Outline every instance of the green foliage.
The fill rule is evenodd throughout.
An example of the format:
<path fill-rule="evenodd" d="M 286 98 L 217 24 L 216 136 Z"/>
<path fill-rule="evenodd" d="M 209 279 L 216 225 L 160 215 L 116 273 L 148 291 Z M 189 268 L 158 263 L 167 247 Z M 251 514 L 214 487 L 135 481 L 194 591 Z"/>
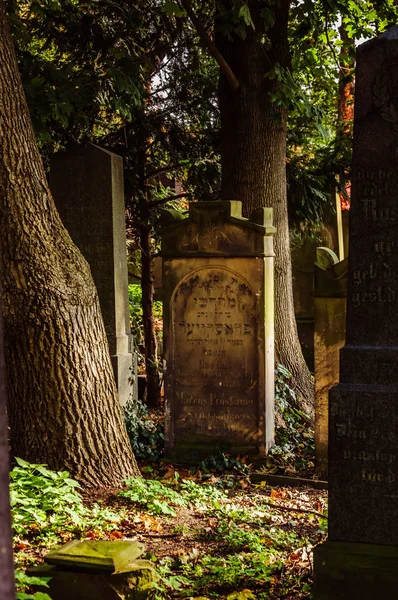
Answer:
<path fill-rule="evenodd" d="M 211 588 L 215 591 L 222 589 L 223 593 L 248 585 L 248 583 L 262 586 L 269 582 L 282 567 L 282 562 L 275 562 L 275 555 L 267 549 L 265 547 L 262 552 L 245 552 L 228 555 L 224 557 L 205 555 L 196 565 L 188 564 L 184 570 L 184 575 L 192 577 L 192 590 L 200 590 L 205 593 Z"/>
<path fill-rule="evenodd" d="M 185 15 L 185 13 L 176 2 L 166 2 L 163 7 L 162 9 L 166 14 L 170 16 L 173 15 L 177 17 L 180 17 Z"/>
<path fill-rule="evenodd" d="M 44 539 L 50 539 L 54 537 L 57 530 L 71 524 L 77 526 L 82 525 L 83 517 L 86 513 L 82 500 L 77 490 L 79 484 L 71 478 L 67 472 L 56 472 L 48 470 L 45 465 L 35 465 L 17 458 L 18 466 L 11 471 L 10 494 L 14 530 L 19 534 L 26 535 L 32 526 L 39 528 Z"/>
<path fill-rule="evenodd" d="M 144 339 L 142 303 L 142 290 L 140 284 L 129 284 L 128 288 L 130 315 L 131 329 L 137 343 L 142 344 Z M 154 301 L 153 306 L 153 311 L 154 319 L 159 321 L 161 324 L 163 316 L 163 306 L 161 301 Z M 157 334 L 160 341 L 161 333 L 161 328 L 159 323 L 159 325 Z"/>
<path fill-rule="evenodd" d="M 224 473 L 232 472 L 239 473 L 246 476 L 250 470 L 249 465 L 239 457 L 234 457 L 219 448 L 216 452 L 202 461 L 200 466 L 204 473 L 211 471 L 211 472 Z"/>
<path fill-rule="evenodd" d="M 276 427 L 276 436 L 275 444 L 271 449 L 269 455 L 282 464 L 288 464 L 292 470 L 299 470 L 308 468 L 308 462 L 313 460 L 315 448 L 314 445 L 314 432 L 310 425 L 309 418 L 306 414 L 295 407 L 296 401 L 296 396 L 294 390 L 290 387 L 289 382 L 292 376 L 287 369 L 281 365 L 278 365 L 275 371 L 275 400 L 276 412 L 280 415 L 283 425 Z"/>
<path fill-rule="evenodd" d="M 60 532 L 71 531 L 78 533 L 92 527 L 106 530 L 114 527 L 114 523 L 122 519 L 121 515 L 106 509 L 102 509 L 95 503 L 91 509 L 86 508 L 78 491 L 79 483 L 72 479 L 68 472 L 58 472 L 49 470 L 46 465 L 32 464 L 17 458 L 17 466 L 13 468 L 10 474 L 10 495 L 13 526 L 16 535 L 21 538 L 34 536 L 48 545 L 60 542 Z"/>
<path fill-rule="evenodd" d="M 30 589 L 36 586 L 43 587 L 48 587 L 49 578 L 40 577 L 32 576 L 28 576 L 24 571 L 20 569 L 16 569 L 15 574 L 16 592 L 16 596 L 17 600 L 52 600 L 48 594 L 41 592 L 35 592 L 29 593 Z"/>
<path fill-rule="evenodd" d="M 136 457 L 141 460 L 158 460 L 164 453 L 164 421 L 154 421 L 149 415 L 147 406 L 138 399 L 130 399 L 124 410 L 124 418 L 127 431 L 133 451 Z"/>
<path fill-rule="evenodd" d="M 191 480 L 185 480 L 181 482 L 180 492 L 185 501 L 193 504 L 197 507 L 217 503 L 221 500 L 225 500 L 227 497 L 226 493 L 213 485 L 204 484 L 200 485 Z"/>
<path fill-rule="evenodd" d="M 184 506 L 186 503 L 179 493 L 167 487 L 157 480 L 146 480 L 140 477 L 126 480 L 125 482 L 129 489 L 119 493 L 119 496 L 129 499 L 132 502 L 144 508 L 149 512 L 156 515 L 164 514 L 165 515 L 175 516 L 175 511 L 171 506 Z"/>
<path fill-rule="evenodd" d="M 139 104 L 143 93 L 142 74 L 144 58 L 140 50 L 139 39 L 131 33 L 143 25 L 142 14 L 126 0 L 116 3 L 110 0 L 95 1 L 91 0 L 66 0 L 62 2 L 41 0 L 8 0 L 8 12 L 16 47 L 22 79 L 39 145 L 51 151 L 70 140 L 81 141 L 85 138 L 119 128 L 124 119 L 131 118 L 133 108 Z"/>
<path fill-rule="evenodd" d="M 180 485 L 175 483 L 173 489 L 172 484 L 166 485 L 157 480 L 149 479 L 138 477 L 124 481 L 130 488 L 122 492 L 119 495 L 144 508 L 149 512 L 156 515 L 165 515 L 176 516 L 173 506 L 177 506 L 186 507 L 191 504 L 200 509 L 219 507 L 219 503 L 227 498 L 225 492 L 211 485 L 198 484 L 191 480 L 184 480 Z"/>

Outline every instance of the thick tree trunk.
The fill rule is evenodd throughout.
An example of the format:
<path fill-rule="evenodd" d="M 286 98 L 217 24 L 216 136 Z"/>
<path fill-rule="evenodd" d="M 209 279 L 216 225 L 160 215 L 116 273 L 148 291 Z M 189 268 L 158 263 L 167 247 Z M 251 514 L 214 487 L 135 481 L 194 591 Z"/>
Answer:
<path fill-rule="evenodd" d="M 143 321 L 145 344 L 145 359 L 147 383 L 147 402 L 149 406 L 159 407 L 161 402 L 161 388 L 160 379 L 157 361 L 157 344 L 153 311 L 154 291 L 154 283 L 152 273 L 151 232 L 151 227 L 142 225 L 140 233 L 141 255 L 141 277 L 142 299 Z"/>
<path fill-rule="evenodd" d="M 252 0 L 249 4 L 256 29 L 248 28 L 245 40 L 235 36 L 230 40 L 219 34 L 217 38 L 217 45 L 239 82 L 239 90 L 233 90 L 222 73 L 220 77 L 219 96 L 221 119 L 222 192 L 224 199 L 242 200 L 244 215 L 248 216 L 256 207 L 269 206 L 274 209 L 274 223 L 276 227 L 275 246 L 275 340 L 276 360 L 281 363 L 292 373 L 299 406 L 309 415 L 313 414 L 314 391 L 311 377 L 301 352 L 294 312 L 287 204 L 286 177 L 286 110 L 273 102 L 270 95 L 280 92 L 280 84 L 276 78 L 272 79 L 266 76 L 277 63 L 284 67 L 288 64 L 287 26 L 290 0 L 280 0 L 273 9 L 275 13 L 275 25 L 267 33 L 271 43 L 270 48 L 260 43 L 264 30 L 260 13 L 268 2 Z"/>
<path fill-rule="evenodd" d="M 3 307 L 5 334 L 5 353 L 9 403 L 8 407 L 12 449 L 16 455 L 33 462 L 46 463 L 53 469 L 66 469 L 88 486 L 119 485 L 124 478 L 138 473 L 124 426 L 115 386 L 107 343 L 96 291 L 88 265 L 72 242 L 61 222 L 52 200 L 35 140 L 6 20 L 4 4 L 0 1 L 0 274 L 3 287 Z"/>

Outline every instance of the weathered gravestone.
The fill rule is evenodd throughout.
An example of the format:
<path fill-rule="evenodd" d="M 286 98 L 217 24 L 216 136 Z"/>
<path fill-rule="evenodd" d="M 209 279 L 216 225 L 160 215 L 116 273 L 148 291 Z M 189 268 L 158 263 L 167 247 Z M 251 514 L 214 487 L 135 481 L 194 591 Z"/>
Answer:
<path fill-rule="evenodd" d="M 181 219 L 178 214 L 168 213 L 168 220 L 162 231 L 164 319 L 165 392 L 166 408 L 166 452 L 184 459 L 194 459 L 214 453 L 218 445 L 236 454 L 264 455 L 274 440 L 274 327 L 273 304 L 273 242 L 272 209 L 258 209 L 247 219 L 241 217 L 241 203 L 236 201 L 196 202 L 190 205 L 189 219 Z"/>
<path fill-rule="evenodd" d="M 340 350 L 343 346 L 345 341 L 346 316 L 347 278 L 347 259 L 339 261 L 335 253 L 328 248 L 319 247 L 317 251 L 317 260 L 315 266 L 314 305 L 314 368 L 315 390 L 315 449 L 316 471 L 318 476 L 324 480 L 328 475 L 328 391 L 339 382 Z"/>
<path fill-rule="evenodd" d="M 48 593 L 52 600 L 146 600 L 155 596 L 155 587 L 158 577 L 150 561 L 140 559 L 145 547 L 138 542 L 124 540 L 112 541 L 75 540 L 66 544 L 59 549 L 49 553 L 45 558 L 45 563 L 30 570 L 29 574 L 42 577 L 49 578 Z"/>
<path fill-rule="evenodd" d="M 123 162 L 121 157 L 94 145 L 90 144 L 86 146 L 77 146 L 71 151 L 57 153 L 51 161 L 50 178 L 50 186 L 58 212 L 73 241 L 77 245 L 89 264 L 97 288 L 121 406 L 126 404 L 130 394 L 137 396 L 136 382 L 132 387 L 131 380 L 136 381 L 135 364 L 133 357 L 133 341 L 130 332 L 128 294 L 128 286 L 123 171 Z"/>
<path fill-rule="evenodd" d="M 329 393 L 329 540 L 315 550 L 315 599 L 386 599 L 397 597 L 398 582 L 398 300 L 398 27 L 396 26 L 379 37 L 360 46 L 357 53 L 354 141 L 348 282 L 346 346 L 341 350 L 340 384 Z"/>

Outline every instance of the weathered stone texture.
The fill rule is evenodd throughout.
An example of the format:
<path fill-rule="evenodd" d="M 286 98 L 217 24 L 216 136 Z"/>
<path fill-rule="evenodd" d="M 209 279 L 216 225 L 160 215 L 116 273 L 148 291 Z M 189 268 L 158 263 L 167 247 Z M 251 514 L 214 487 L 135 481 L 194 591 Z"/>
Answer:
<path fill-rule="evenodd" d="M 273 441 L 273 263 L 271 214 L 269 210 L 257 212 L 250 221 L 241 217 L 241 206 L 239 202 L 191 203 L 190 218 L 183 220 L 172 220 L 163 228 L 162 241 L 164 308 L 164 345 L 166 365 L 165 382 L 166 414 L 166 447 L 168 453 L 178 453 L 180 457 L 207 455 L 213 453 L 219 444 L 235 452 L 248 452 L 252 455 L 264 454 Z"/>

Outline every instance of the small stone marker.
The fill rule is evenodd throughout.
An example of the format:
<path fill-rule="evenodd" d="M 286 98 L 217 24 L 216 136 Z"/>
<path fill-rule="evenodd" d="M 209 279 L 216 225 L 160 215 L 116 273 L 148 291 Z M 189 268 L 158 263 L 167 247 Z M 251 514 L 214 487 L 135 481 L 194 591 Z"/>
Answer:
<path fill-rule="evenodd" d="M 328 394 L 330 389 L 339 382 L 340 351 L 345 341 L 346 316 L 347 278 L 348 259 L 338 262 L 338 258 L 330 249 L 321 247 L 317 251 L 317 261 L 315 265 L 314 306 L 314 368 L 315 390 L 315 454 L 317 475 L 322 479 L 328 478 Z"/>
<path fill-rule="evenodd" d="M 398 178 L 398 25 L 377 38 L 361 45 L 357 52 L 353 169 L 348 280 L 346 345 L 341 352 L 340 384 L 329 393 L 329 540 L 315 549 L 315 599 L 363 600 L 396 598 L 398 586 L 398 528 L 396 524 L 398 507 Z"/>
<path fill-rule="evenodd" d="M 131 393 L 137 398 L 136 366 L 133 357 L 133 340 L 130 333 L 128 291 L 123 171 L 123 162 L 121 157 L 92 144 L 86 146 L 78 146 L 67 152 L 56 153 L 51 162 L 50 177 L 50 186 L 58 212 L 73 241 L 77 245 L 89 264 L 97 289 L 110 351 L 121 406 L 125 406 Z M 132 377 L 135 385 L 130 384 Z"/>
<path fill-rule="evenodd" d="M 56 551 L 51 552 L 47 555 L 45 564 L 41 565 L 30 570 L 30 574 L 50 578 L 48 592 L 52 600 L 118 600 L 142 600 L 153 597 L 154 583 L 159 579 L 150 561 L 139 559 L 144 550 L 144 545 L 134 541 L 110 541 L 76 540 L 66 544 Z"/>
<path fill-rule="evenodd" d="M 235 454 L 263 456 L 274 441 L 274 375 L 273 242 L 272 209 L 258 209 L 248 220 L 241 217 L 241 203 L 237 201 L 191 202 L 189 218 L 184 219 L 177 213 L 167 212 L 162 233 L 164 319 L 165 392 L 166 410 L 166 453 L 190 461 L 213 454 L 219 446 Z"/>

